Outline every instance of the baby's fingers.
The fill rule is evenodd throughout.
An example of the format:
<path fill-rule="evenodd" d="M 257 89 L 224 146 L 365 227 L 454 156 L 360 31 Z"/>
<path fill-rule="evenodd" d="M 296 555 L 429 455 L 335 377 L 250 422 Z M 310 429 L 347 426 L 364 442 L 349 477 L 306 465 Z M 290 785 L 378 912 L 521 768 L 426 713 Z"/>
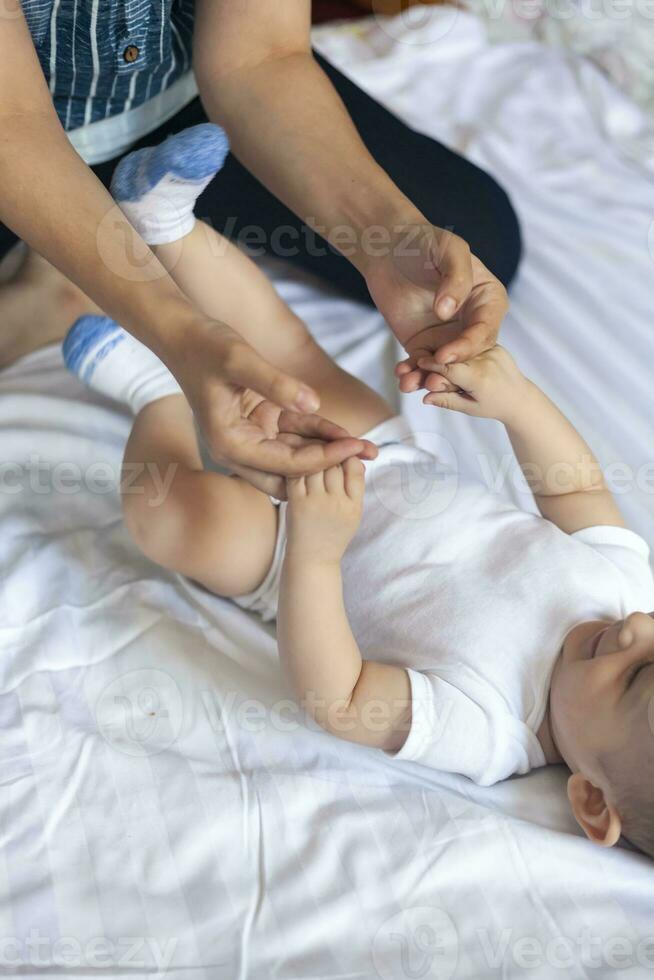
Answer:
<path fill-rule="evenodd" d="M 447 377 L 435 372 L 426 375 L 422 387 L 428 391 L 435 392 L 459 391 L 459 387 L 455 384 Z"/>
<path fill-rule="evenodd" d="M 412 358 L 407 358 L 395 364 L 394 374 L 399 378 L 415 369 L 415 364 Z"/>
<path fill-rule="evenodd" d="M 403 393 L 411 393 L 424 386 L 424 379 L 425 375 L 423 371 L 419 370 L 413 370 L 408 373 L 404 374 L 398 378 L 398 384 L 399 390 Z"/>
<path fill-rule="evenodd" d="M 429 358 L 420 358 L 419 365 L 422 369 L 429 372 L 426 386 L 433 390 L 432 385 L 438 384 L 438 376 L 447 380 L 451 386 L 465 390 L 470 390 L 480 375 L 481 371 L 479 364 L 472 362 L 464 362 L 447 365 L 438 363 Z"/>
<path fill-rule="evenodd" d="M 478 415 L 477 403 L 462 391 L 448 391 L 446 392 L 429 392 L 423 399 L 423 404 L 430 405 L 451 411 L 455 411 L 470 415 Z"/>

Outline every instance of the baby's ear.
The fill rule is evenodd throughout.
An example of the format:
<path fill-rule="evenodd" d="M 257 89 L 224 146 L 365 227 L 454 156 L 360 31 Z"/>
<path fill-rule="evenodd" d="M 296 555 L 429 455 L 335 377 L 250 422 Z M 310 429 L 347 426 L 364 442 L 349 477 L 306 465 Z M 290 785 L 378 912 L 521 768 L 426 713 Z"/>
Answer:
<path fill-rule="evenodd" d="M 569 777 L 567 785 L 567 793 L 575 818 L 590 840 L 606 848 L 615 845 L 621 836 L 621 819 L 615 807 L 607 801 L 603 790 L 595 785 L 581 773 L 574 773 Z"/>

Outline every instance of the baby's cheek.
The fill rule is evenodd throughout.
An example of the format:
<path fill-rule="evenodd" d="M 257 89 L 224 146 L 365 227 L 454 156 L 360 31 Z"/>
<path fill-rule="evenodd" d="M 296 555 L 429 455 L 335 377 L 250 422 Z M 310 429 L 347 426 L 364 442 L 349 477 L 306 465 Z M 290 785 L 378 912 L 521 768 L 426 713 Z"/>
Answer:
<path fill-rule="evenodd" d="M 589 726 L 589 748 L 599 755 L 624 748 L 629 740 L 626 728 L 617 718 L 605 713 L 594 718 Z"/>
<path fill-rule="evenodd" d="M 593 699 L 590 695 L 587 681 L 578 664 L 566 665 L 559 662 L 552 677 L 551 700 L 551 710 L 556 727 L 561 730 L 576 741 L 583 741 L 590 729 L 593 717 Z"/>

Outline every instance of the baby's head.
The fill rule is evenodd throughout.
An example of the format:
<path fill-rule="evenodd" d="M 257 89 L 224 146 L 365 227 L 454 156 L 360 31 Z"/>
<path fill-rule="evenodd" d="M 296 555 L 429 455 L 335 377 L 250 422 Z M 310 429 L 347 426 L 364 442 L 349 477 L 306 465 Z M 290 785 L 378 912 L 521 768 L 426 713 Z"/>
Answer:
<path fill-rule="evenodd" d="M 575 627 L 567 636 L 553 673 L 550 694 L 550 729 L 557 747 L 572 772 L 568 782 L 568 794 L 575 817 L 589 838 L 604 846 L 614 845 L 622 835 L 640 849 L 654 858 L 654 615 L 638 612 L 619 622 L 588 622 Z"/>

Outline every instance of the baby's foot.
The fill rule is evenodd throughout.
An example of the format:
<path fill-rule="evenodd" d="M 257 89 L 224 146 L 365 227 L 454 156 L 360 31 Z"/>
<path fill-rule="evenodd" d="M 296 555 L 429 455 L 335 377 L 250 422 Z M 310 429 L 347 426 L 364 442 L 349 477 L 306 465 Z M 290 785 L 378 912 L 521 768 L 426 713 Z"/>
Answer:
<path fill-rule="evenodd" d="M 189 234 L 195 225 L 194 207 L 198 198 L 224 164 L 229 148 L 227 136 L 221 128 L 212 124 L 202 124 L 183 131 L 170 137 L 158 146 L 145 148 L 129 154 L 118 164 L 111 183 L 111 192 L 126 217 L 147 244 L 156 245 L 173 242 Z"/>
<path fill-rule="evenodd" d="M 365 471 L 363 463 L 359 459 L 351 458 L 343 463 L 312 475 L 287 479 L 288 501 L 288 521 L 287 554 L 290 558 L 313 564 L 332 564 L 340 561 L 355 533 L 361 520 L 365 485 Z"/>
<path fill-rule="evenodd" d="M 107 316 L 85 315 L 77 320 L 66 336 L 63 346 L 63 355 L 66 366 L 86 384 L 105 396 L 130 406 L 134 415 L 151 402 L 170 395 L 181 394 L 181 389 L 164 364 L 146 347 L 134 338 Z"/>

